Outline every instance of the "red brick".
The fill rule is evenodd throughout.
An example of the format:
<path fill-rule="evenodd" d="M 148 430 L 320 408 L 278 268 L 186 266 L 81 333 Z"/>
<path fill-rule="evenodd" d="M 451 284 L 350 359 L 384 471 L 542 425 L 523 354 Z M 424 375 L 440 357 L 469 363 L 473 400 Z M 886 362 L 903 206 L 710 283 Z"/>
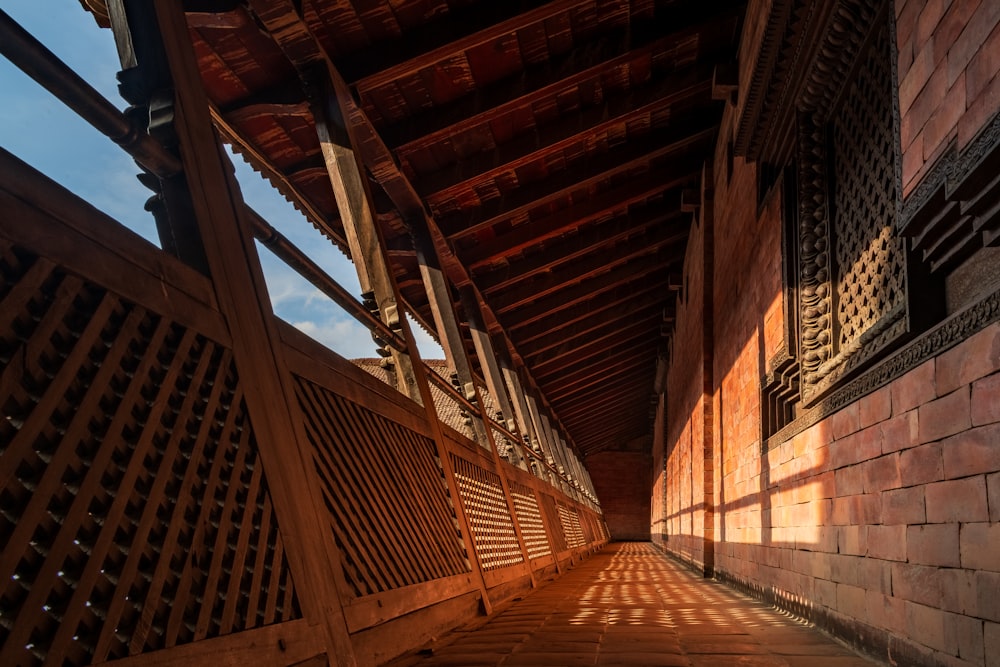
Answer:
<path fill-rule="evenodd" d="M 911 42 L 910 47 L 912 51 L 912 61 L 906 73 L 902 77 L 899 88 L 899 102 L 901 114 L 905 116 L 914 101 L 934 72 L 935 64 L 933 43 L 927 43 L 919 46 Z"/>
<path fill-rule="evenodd" d="M 852 434 L 860 430 L 860 412 L 858 403 L 856 402 L 846 407 L 834 414 L 830 418 L 832 434 L 835 440 L 843 438 Z"/>
<path fill-rule="evenodd" d="M 827 580 L 817 579 L 814 584 L 814 595 L 816 604 L 820 606 L 824 606 L 832 609 L 836 609 L 836 596 L 837 584 Z"/>
<path fill-rule="evenodd" d="M 872 525 L 881 522 L 881 506 L 879 496 L 875 494 L 863 494 L 833 499 L 831 517 L 834 525 Z"/>
<path fill-rule="evenodd" d="M 839 528 L 838 550 L 842 554 L 862 556 L 866 554 L 868 550 L 868 526 L 843 526 Z"/>
<path fill-rule="evenodd" d="M 931 39 L 947 7 L 947 3 L 942 0 L 927 0 L 917 19 L 917 24 L 914 30 L 913 37 L 914 45 L 918 48 Z"/>
<path fill-rule="evenodd" d="M 853 465 L 835 470 L 835 492 L 837 497 L 860 494 L 864 492 L 864 482 L 863 469 L 861 465 Z"/>
<path fill-rule="evenodd" d="M 882 430 L 879 424 L 834 441 L 828 448 L 828 462 L 831 468 L 836 469 L 878 457 L 882 452 Z"/>
<path fill-rule="evenodd" d="M 901 482 L 903 487 L 943 480 L 943 470 L 942 447 L 940 443 L 931 443 L 900 452 L 900 466 Z"/>
<path fill-rule="evenodd" d="M 970 429 L 943 441 L 943 461 L 945 478 L 950 479 L 1000 471 L 1000 422 L 989 425 Z"/>
<path fill-rule="evenodd" d="M 895 4 L 897 32 L 897 40 L 902 43 L 912 40 L 917 23 L 920 11 L 923 5 L 922 0 L 897 0 Z"/>
<path fill-rule="evenodd" d="M 931 75 L 924 87 L 918 94 L 909 108 L 904 114 L 901 126 L 901 145 L 909 146 L 911 142 L 923 128 L 927 121 L 942 102 L 947 91 L 952 83 L 948 81 L 946 68 L 938 67 Z"/>
<path fill-rule="evenodd" d="M 963 568 L 1000 572 L 1000 523 L 969 523 L 961 525 L 960 538 L 961 562 Z"/>
<path fill-rule="evenodd" d="M 978 615 L 978 604 L 975 577 L 975 572 L 969 570 L 956 568 L 948 568 L 939 571 L 942 593 L 941 608 L 948 611 L 973 616 Z"/>
<path fill-rule="evenodd" d="M 888 419 L 892 416 L 891 395 L 891 389 L 887 386 L 881 388 L 862 398 L 859 402 L 859 409 L 860 427 L 865 428 Z"/>
<path fill-rule="evenodd" d="M 903 525 L 881 525 L 869 527 L 868 536 L 868 557 L 885 560 L 902 561 L 907 560 L 907 546 L 906 537 L 907 527 Z"/>
<path fill-rule="evenodd" d="M 946 148 L 947 140 L 956 134 L 959 122 L 966 109 L 966 89 L 965 74 L 962 72 L 946 94 L 947 103 L 941 104 L 931 115 L 924 127 L 923 154 L 925 162 L 933 163 L 941 152 Z M 938 384 L 938 392 L 944 392 Z"/>
<path fill-rule="evenodd" d="M 919 423 L 917 410 L 911 410 L 895 416 L 879 425 L 882 431 L 882 453 L 889 453 L 912 447 L 919 444 Z"/>
<path fill-rule="evenodd" d="M 969 387 L 965 386 L 920 407 L 918 411 L 920 442 L 927 442 L 935 441 L 960 432 L 971 427 L 971 404 Z"/>
<path fill-rule="evenodd" d="M 958 142 L 957 146 L 960 150 L 966 148 L 971 141 L 983 130 L 986 125 L 994 116 L 1000 104 L 1000 76 L 995 76 L 987 85 L 983 91 L 974 98 L 967 96 L 967 109 L 959 124 L 958 133 Z"/>
<path fill-rule="evenodd" d="M 935 375 L 934 360 L 930 360 L 891 383 L 893 415 L 899 415 L 930 401 L 937 396 L 934 383 Z"/>
<path fill-rule="evenodd" d="M 981 3 L 960 35 L 948 50 L 947 61 L 948 80 L 949 85 L 958 78 L 959 74 L 965 70 L 971 60 L 982 47 L 1000 19 L 1000 3 L 990 1 Z"/>
<path fill-rule="evenodd" d="M 924 485 L 901 489 L 888 491 L 881 494 L 882 502 L 882 522 L 886 525 L 904 525 L 926 523 Z"/>
<path fill-rule="evenodd" d="M 945 626 L 947 635 L 954 635 L 956 641 L 951 643 L 957 643 L 958 656 L 977 665 L 983 664 L 984 656 L 984 644 L 983 621 L 969 617 L 945 613 Z"/>
<path fill-rule="evenodd" d="M 924 645 L 953 655 L 957 652 L 957 643 L 947 641 L 944 623 L 944 612 L 932 607 L 907 602 L 906 607 L 907 635 Z"/>
<path fill-rule="evenodd" d="M 1000 23 L 993 30 L 986 42 L 971 60 L 966 70 L 966 84 L 969 99 L 975 99 L 992 79 L 1000 69 Z"/>
<path fill-rule="evenodd" d="M 977 571 L 975 575 L 975 583 L 977 591 L 977 616 L 992 621 L 1000 621 L 1000 585 L 1000 573 L 985 571 Z"/>
<path fill-rule="evenodd" d="M 936 373 L 935 378 L 938 395 L 944 395 L 1000 369 L 1000 326 L 990 326 L 970 337 L 955 347 L 941 354 L 936 360 L 935 365 Z"/>
<path fill-rule="evenodd" d="M 937 524 L 908 526 L 906 534 L 907 546 L 907 559 L 910 563 L 946 567 L 959 567 L 961 563 L 959 545 L 959 527 L 956 523 L 949 524 Z"/>
<path fill-rule="evenodd" d="M 839 612 L 849 617 L 857 619 L 865 619 L 866 611 L 866 594 L 865 589 L 859 587 L 842 584 L 837 584 L 837 608 Z"/>
<path fill-rule="evenodd" d="M 864 474 L 864 492 L 871 493 L 901 487 L 901 480 L 899 466 L 899 454 L 890 454 L 862 463 Z"/>
<path fill-rule="evenodd" d="M 984 623 L 984 652 L 987 660 L 986 667 L 1000 667 L 1000 623 L 992 623 L 988 621 Z"/>
<path fill-rule="evenodd" d="M 893 592 L 894 597 L 933 606 L 939 606 L 942 599 L 942 575 L 943 571 L 936 567 L 930 567 L 907 563 L 893 563 L 891 567 Z"/>
<path fill-rule="evenodd" d="M 972 423 L 976 426 L 991 423 L 1000 422 L 1000 373 L 996 373 L 975 382 L 972 387 L 971 410 Z"/>
<path fill-rule="evenodd" d="M 936 45 L 939 49 L 936 54 L 936 61 L 940 61 L 946 54 L 948 49 L 955 41 L 965 28 L 973 14 L 981 4 L 981 0 L 962 0 L 957 2 L 953 1 L 938 25 L 934 36 Z"/>
<path fill-rule="evenodd" d="M 927 519 L 928 523 L 967 522 L 980 522 L 989 520 L 986 485 L 984 475 L 962 479 L 939 482 L 926 485 L 925 492 Z"/>
<path fill-rule="evenodd" d="M 876 628 L 883 628 L 894 634 L 902 634 L 905 630 L 905 603 L 900 599 L 871 591 L 866 592 L 866 607 L 868 622 Z"/>

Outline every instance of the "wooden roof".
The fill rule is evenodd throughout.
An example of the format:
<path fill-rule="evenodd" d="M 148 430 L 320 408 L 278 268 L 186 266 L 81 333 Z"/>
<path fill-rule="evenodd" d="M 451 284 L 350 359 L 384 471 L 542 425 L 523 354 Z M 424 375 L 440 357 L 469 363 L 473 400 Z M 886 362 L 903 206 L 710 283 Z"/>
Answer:
<path fill-rule="evenodd" d="M 330 62 L 353 99 L 349 121 L 362 141 L 357 148 L 369 172 L 376 210 L 404 298 L 424 323 L 432 322 L 419 276 L 407 220 L 422 216 L 445 252 L 443 267 L 455 285 L 473 290 L 485 305 L 487 325 L 529 375 L 579 451 L 586 455 L 651 433 L 650 405 L 657 357 L 665 348 L 675 297 L 670 285 L 680 271 L 691 215 L 681 202 L 699 187 L 703 165 L 711 156 L 723 103 L 713 100 L 713 72 L 733 61 L 744 2 L 719 0 L 261 0 L 185 2 L 198 59 L 219 127 L 244 155 L 336 241 L 342 235 L 313 120 L 307 72 L 312 64 Z"/>

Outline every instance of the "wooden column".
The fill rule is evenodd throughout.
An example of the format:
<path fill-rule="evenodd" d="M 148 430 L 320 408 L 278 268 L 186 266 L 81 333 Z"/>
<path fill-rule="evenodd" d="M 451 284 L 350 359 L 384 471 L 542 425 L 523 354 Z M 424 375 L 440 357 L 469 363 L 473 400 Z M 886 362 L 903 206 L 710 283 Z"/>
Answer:
<path fill-rule="evenodd" d="M 528 438 L 524 446 L 534 449 L 540 446 L 540 440 L 532 418 L 529 406 L 518 376 L 510 363 L 504 357 L 497 357 L 507 387 L 513 400 L 513 406 L 518 420 L 522 427 L 522 434 Z"/>
<path fill-rule="evenodd" d="M 284 541 L 306 619 L 324 634 L 330 662 L 352 666 L 355 662 L 338 590 L 346 590 L 336 544 L 320 510 L 321 492 L 294 394 L 293 382 L 283 357 L 268 294 L 245 212 L 245 207 L 231 167 L 214 132 L 182 5 L 172 0 L 155 0 L 155 9 L 175 91 L 177 133 L 199 233 L 221 311 L 228 324 L 232 338 L 233 352 L 245 389 L 245 397 Z"/>

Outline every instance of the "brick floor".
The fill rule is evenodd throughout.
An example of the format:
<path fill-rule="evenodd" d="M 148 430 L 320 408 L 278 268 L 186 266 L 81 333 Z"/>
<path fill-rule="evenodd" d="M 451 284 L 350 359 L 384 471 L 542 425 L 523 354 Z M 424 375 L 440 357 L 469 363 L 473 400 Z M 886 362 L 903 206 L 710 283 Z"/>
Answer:
<path fill-rule="evenodd" d="M 559 578 L 501 609 L 491 618 L 473 628 L 455 631 L 442 638 L 422 659 L 412 656 L 399 664 L 439 667 L 503 666 L 508 667 L 567 667 L 577 665 L 667 667 L 727 667 L 738 665 L 757 667 L 869 667 L 878 664 L 862 657 L 802 621 L 794 619 L 718 583 L 705 580 L 663 556 L 647 543 L 619 543 L 610 545 Z"/>

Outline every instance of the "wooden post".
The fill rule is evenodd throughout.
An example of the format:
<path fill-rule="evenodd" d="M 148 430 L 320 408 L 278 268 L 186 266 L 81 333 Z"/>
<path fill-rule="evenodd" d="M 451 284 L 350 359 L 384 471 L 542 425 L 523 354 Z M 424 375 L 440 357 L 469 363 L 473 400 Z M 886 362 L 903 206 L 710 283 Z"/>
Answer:
<path fill-rule="evenodd" d="M 211 124 L 209 110 L 182 5 L 172 0 L 155 0 L 155 10 L 175 89 L 176 113 L 175 129 L 179 140 L 196 220 L 220 309 L 230 328 L 234 355 L 245 389 L 245 397 L 293 574 L 302 597 L 303 612 L 311 625 L 318 625 L 325 636 L 330 662 L 352 666 L 355 661 L 338 590 L 347 590 L 332 533 L 320 514 L 321 490 L 309 452 L 307 436 L 295 402 L 292 377 L 285 364 L 265 284 L 238 185 Z"/>

